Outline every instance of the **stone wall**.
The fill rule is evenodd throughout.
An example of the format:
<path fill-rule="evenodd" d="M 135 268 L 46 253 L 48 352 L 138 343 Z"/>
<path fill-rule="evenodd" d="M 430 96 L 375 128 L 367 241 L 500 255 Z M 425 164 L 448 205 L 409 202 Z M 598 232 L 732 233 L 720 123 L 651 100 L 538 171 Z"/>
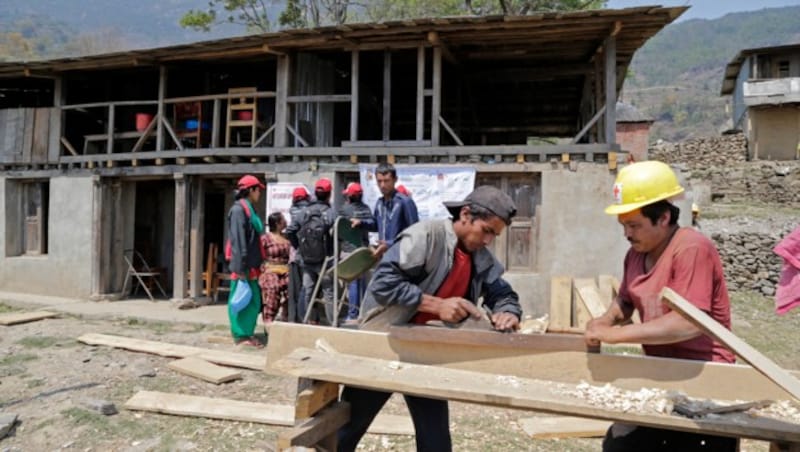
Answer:
<path fill-rule="evenodd" d="M 702 205 L 712 201 L 755 204 L 759 203 L 780 204 L 800 204 L 800 161 L 746 161 L 747 149 L 747 141 L 743 133 L 709 138 L 700 138 L 677 143 L 660 142 L 649 149 L 649 158 L 669 163 L 684 172 L 684 176 L 693 187 L 704 186 L 710 199 L 697 199 Z"/>
<path fill-rule="evenodd" d="M 743 217 L 701 220 L 702 231 L 710 236 L 718 248 L 723 265 L 729 291 L 742 290 L 756 290 L 768 296 L 774 295 L 783 262 L 771 249 L 798 225 L 798 219 L 788 216 L 779 214 L 775 217 L 765 218 Z"/>
<path fill-rule="evenodd" d="M 745 162 L 747 158 L 747 139 L 743 133 L 716 137 L 700 138 L 688 140 L 679 143 L 659 142 L 650 147 L 648 152 L 650 160 L 659 160 L 667 163 L 684 165 L 689 169 L 702 169 L 712 167 L 723 167 L 741 162 Z"/>

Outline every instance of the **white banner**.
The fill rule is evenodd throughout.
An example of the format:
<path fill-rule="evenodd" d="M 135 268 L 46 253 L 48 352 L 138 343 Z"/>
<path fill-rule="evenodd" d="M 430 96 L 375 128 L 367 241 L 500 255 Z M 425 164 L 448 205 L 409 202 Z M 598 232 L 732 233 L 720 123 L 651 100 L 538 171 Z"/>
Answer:
<path fill-rule="evenodd" d="M 300 187 L 305 187 L 305 184 L 294 182 L 281 182 L 277 183 L 268 183 L 266 191 L 266 217 L 277 211 L 283 213 L 288 226 L 291 221 L 289 212 L 292 204 L 292 193 L 295 188 Z"/>
<path fill-rule="evenodd" d="M 459 201 L 463 199 L 473 190 L 475 182 L 475 169 L 467 167 L 448 167 L 411 165 L 407 166 L 397 165 L 396 169 L 398 178 L 397 185 L 403 185 L 411 192 L 411 196 L 417 206 L 420 220 L 449 217 L 449 213 L 443 205 L 443 201 Z M 381 195 L 375 180 L 374 171 L 377 165 L 373 164 L 360 164 L 359 168 L 360 180 L 364 192 L 363 201 L 374 211 L 377 200 Z"/>

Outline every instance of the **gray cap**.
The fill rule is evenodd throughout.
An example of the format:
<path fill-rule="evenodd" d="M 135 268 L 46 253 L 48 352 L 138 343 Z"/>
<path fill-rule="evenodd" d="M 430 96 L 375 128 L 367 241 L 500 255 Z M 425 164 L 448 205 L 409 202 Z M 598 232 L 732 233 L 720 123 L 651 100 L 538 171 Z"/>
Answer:
<path fill-rule="evenodd" d="M 507 224 L 510 224 L 511 220 L 516 214 L 516 207 L 510 196 L 493 186 L 484 185 L 477 187 L 462 201 L 451 201 L 443 203 L 454 218 L 458 217 L 461 207 L 472 204 L 482 207 L 498 217 Z"/>

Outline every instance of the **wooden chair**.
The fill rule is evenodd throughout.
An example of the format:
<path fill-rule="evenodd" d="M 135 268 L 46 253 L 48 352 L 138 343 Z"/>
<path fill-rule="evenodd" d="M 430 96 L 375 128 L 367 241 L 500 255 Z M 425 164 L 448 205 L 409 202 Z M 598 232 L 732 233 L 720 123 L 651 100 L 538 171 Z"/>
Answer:
<path fill-rule="evenodd" d="M 257 99 L 254 95 L 257 91 L 257 87 L 243 87 L 239 88 L 229 88 L 228 94 L 238 94 L 239 97 L 228 99 L 225 146 L 226 148 L 230 147 L 232 134 L 236 133 L 237 139 L 235 145 L 241 145 L 242 141 L 239 132 L 244 128 L 250 128 L 250 133 L 249 146 L 253 146 L 257 138 L 257 126 L 258 120 Z M 249 119 L 239 119 L 240 113 L 249 117 Z"/>

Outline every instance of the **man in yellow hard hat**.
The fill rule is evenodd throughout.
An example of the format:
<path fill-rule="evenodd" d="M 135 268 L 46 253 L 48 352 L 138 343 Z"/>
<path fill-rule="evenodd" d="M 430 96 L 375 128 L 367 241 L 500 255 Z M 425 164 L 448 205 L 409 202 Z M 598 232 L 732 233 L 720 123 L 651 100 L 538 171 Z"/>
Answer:
<path fill-rule="evenodd" d="M 710 240 L 695 229 L 677 225 L 680 209 L 670 201 L 684 191 L 672 169 L 660 161 L 646 161 L 629 165 L 620 170 L 613 188 L 615 203 L 604 209 L 607 214 L 616 215 L 631 246 L 624 260 L 624 274 L 617 299 L 604 315 L 589 322 L 585 334 L 586 343 L 594 347 L 602 343 L 641 343 L 646 355 L 675 358 L 733 363 L 735 359 L 733 354 L 676 312 L 672 312 L 661 300 L 660 291 L 668 286 L 726 327 L 730 329 L 730 304 L 718 251 Z M 737 439 L 615 424 L 608 431 L 603 444 L 603 451 L 679 450 L 684 451 L 737 450 Z M 625 325 L 636 309 L 643 322 Z"/>

